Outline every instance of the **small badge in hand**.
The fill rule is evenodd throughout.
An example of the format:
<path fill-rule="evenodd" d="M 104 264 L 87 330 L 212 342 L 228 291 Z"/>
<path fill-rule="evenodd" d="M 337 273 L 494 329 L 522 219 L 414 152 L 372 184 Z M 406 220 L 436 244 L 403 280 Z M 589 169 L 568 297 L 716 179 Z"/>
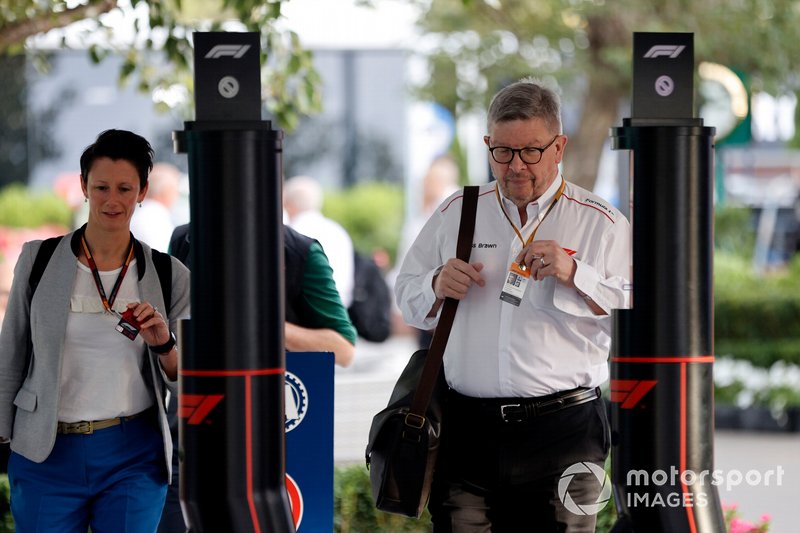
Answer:
<path fill-rule="evenodd" d="M 136 319 L 133 314 L 133 309 L 127 309 L 121 316 L 121 318 L 116 327 L 116 330 L 123 334 L 131 340 L 135 339 L 139 332 L 140 323 Z"/>

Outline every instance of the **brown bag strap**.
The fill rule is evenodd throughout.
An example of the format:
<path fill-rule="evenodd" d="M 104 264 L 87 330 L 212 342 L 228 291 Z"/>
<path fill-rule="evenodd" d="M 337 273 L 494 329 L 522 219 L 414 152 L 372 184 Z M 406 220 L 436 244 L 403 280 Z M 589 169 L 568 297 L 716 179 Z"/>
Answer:
<path fill-rule="evenodd" d="M 439 321 L 434 333 L 419 382 L 410 406 L 410 413 L 423 418 L 430 402 L 442 362 L 443 355 L 454 319 L 459 300 L 447 297 L 445 300 Z M 464 186 L 464 192 L 457 244 L 456 258 L 468 262 L 471 253 L 475 224 L 479 186 Z"/>

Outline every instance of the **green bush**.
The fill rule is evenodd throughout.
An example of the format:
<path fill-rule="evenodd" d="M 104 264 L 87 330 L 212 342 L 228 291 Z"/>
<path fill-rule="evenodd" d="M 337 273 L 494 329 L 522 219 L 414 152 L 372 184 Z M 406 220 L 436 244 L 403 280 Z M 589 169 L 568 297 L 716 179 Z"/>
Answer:
<path fill-rule="evenodd" d="M 73 214 L 68 204 L 62 198 L 51 192 L 34 192 L 21 184 L 12 184 L 0 190 L 0 226 L 23 228 L 31 228 L 49 224 L 55 224 L 67 227 L 72 225 Z"/>
<path fill-rule="evenodd" d="M 778 271 L 759 274 L 754 270 L 752 260 L 755 237 L 750 208 L 722 208 L 715 213 L 714 295 L 715 330 L 715 351 L 717 355 L 747 360 L 760 367 L 768 367 L 777 361 L 783 360 L 800 364 L 800 257 L 795 257 L 787 267 Z"/>
<path fill-rule="evenodd" d="M 13 519 L 10 512 L 9 502 L 10 500 L 10 488 L 7 474 L 0 474 L 0 533 L 13 533 L 15 529 Z"/>
<path fill-rule="evenodd" d="M 395 258 L 404 220 L 403 201 L 403 191 L 400 186 L 382 182 L 364 182 L 342 191 L 326 193 L 323 209 L 325 215 L 341 224 L 349 233 L 356 248 L 363 253 L 369 254 L 376 250 L 384 250 L 388 252 L 393 263 Z"/>
<path fill-rule="evenodd" d="M 796 257 L 785 270 L 757 275 L 748 259 L 718 250 L 715 254 L 714 284 L 715 334 L 716 354 L 750 361 L 757 366 L 767 367 L 777 361 L 782 360 L 800 364 L 800 258 Z"/>
<path fill-rule="evenodd" d="M 722 356 L 750 361 L 754 366 L 766 368 L 779 361 L 783 361 L 800 365 L 800 339 L 794 338 L 760 339 L 752 339 L 746 340 L 733 338 L 729 339 L 723 338 L 716 341 L 715 351 L 717 356 Z"/>
<path fill-rule="evenodd" d="M 334 473 L 334 533 L 360 533 L 364 532 L 385 533 L 403 532 L 408 533 L 424 533 L 432 531 L 430 523 L 430 516 L 426 510 L 419 520 L 412 519 L 382 512 L 376 509 L 372 498 L 368 472 L 364 466 L 356 465 L 336 467 Z"/>
<path fill-rule="evenodd" d="M 750 208 L 733 206 L 731 207 L 717 207 L 714 214 L 714 240 L 715 250 L 746 259 L 752 259 L 756 236 L 752 221 L 752 212 Z"/>

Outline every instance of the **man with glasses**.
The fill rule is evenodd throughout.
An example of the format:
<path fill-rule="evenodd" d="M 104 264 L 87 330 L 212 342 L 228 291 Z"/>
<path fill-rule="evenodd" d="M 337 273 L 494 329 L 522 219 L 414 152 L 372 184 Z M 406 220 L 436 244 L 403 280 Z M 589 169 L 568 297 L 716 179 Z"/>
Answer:
<path fill-rule="evenodd" d="M 567 181 L 559 169 L 568 139 L 561 131 L 560 102 L 555 92 L 528 78 L 500 90 L 489 107 L 486 142 L 495 181 L 481 186 L 471 258 L 468 263 L 455 258 L 462 192 L 451 195 L 429 219 L 406 256 L 396 283 L 396 298 L 408 324 L 427 330 L 436 326 L 441 305 L 446 297 L 461 300 L 444 356 L 444 371 L 449 386 L 440 451 L 429 505 L 435 533 L 445 532 L 594 531 L 593 505 L 607 499 L 607 489 L 594 473 L 601 471 L 609 450 L 609 427 L 598 387 L 608 379 L 607 357 L 611 339 L 611 310 L 630 306 L 631 227 L 623 215 L 603 199 Z"/>

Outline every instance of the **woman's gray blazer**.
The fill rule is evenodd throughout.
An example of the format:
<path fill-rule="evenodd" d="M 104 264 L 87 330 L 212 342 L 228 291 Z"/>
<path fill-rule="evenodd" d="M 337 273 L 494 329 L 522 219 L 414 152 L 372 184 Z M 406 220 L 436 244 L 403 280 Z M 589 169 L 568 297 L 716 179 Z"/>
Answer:
<path fill-rule="evenodd" d="M 67 319 L 76 271 L 81 228 L 62 238 L 52 255 L 31 301 L 28 280 L 33 263 L 42 241 L 32 241 L 24 244 L 14 272 L 14 278 L 0 335 L 0 437 L 11 438 L 11 450 L 35 462 L 43 462 L 52 451 L 56 435 L 62 356 Z M 145 381 L 151 388 L 158 411 L 158 419 L 163 438 L 167 471 L 171 472 L 172 443 L 165 413 L 165 394 L 168 387 L 175 393 L 176 382 L 166 382 L 158 361 L 158 355 L 148 350 L 142 370 Z M 142 299 L 161 309 L 165 309 L 161 287 L 150 249 L 147 245 L 134 240 L 139 290 Z M 190 317 L 190 273 L 177 259 L 172 258 L 172 305 L 167 314 L 171 331 L 176 331 L 178 320 Z M 26 362 L 29 325 L 33 348 L 30 362 Z"/>

